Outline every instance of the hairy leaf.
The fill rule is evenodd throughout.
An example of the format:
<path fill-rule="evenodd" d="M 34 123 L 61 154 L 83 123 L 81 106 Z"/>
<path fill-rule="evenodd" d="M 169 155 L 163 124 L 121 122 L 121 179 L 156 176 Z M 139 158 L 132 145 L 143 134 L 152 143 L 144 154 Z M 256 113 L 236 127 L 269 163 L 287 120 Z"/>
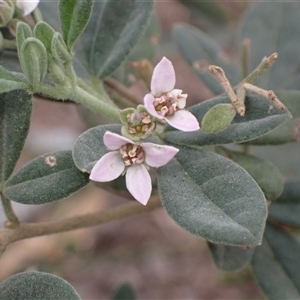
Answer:
<path fill-rule="evenodd" d="M 6 183 L 4 191 L 5 196 L 13 201 L 25 204 L 43 204 L 59 200 L 68 196 L 84 187 L 89 181 L 87 176 L 78 170 L 74 164 L 71 153 L 71 151 L 60 151 L 58 152 L 46 154 L 35 159 L 30 162 L 14 174 Z"/>
<path fill-rule="evenodd" d="M 3 300 L 51 300 L 56 299 L 81 300 L 78 294 L 72 286 L 68 282 L 63 279 L 48 273 L 32 271 L 28 272 L 19 273 L 8 278 L 0 283 L 0 298 Z"/>
<path fill-rule="evenodd" d="M 221 132 L 213 133 L 205 133 L 201 131 L 189 132 L 180 132 L 169 126 L 166 127 L 163 137 L 168 142 L 177 144 L 200 145 L 213 145 L 235 143 L 239 143 L 254 139 L 274 129 L 285 122 L 291 119 L 291 115 L 287 109 L 281 109 L 271 104 L 266 98 L 253 93 L 250 93 L 245 100 L 246 111 L 245 116 L 236 115 L 229 127 Z M 214 98 L 191 107 L 189 112 L 193 113 L 200 123 L 207 111 L 208 111 L 214 106 L 221 103 L 230 103 L 230 99 L 224 95 L 220 97 Z"/>
<path fill-rule="evenodd" d="M 256 280 L 263 291 L 270 300 L 281 299 L 300 299 L 300 275 L 299 271 L 300 257 L 300 244 L 289 234 L 275 227 L 268 225 L 266 228 L 265 237 L 262 246 L 256 248 L 252 262 L 252 266 Z"/>
<path fill-rule="evenodd" d="M 266 201 L 262 192 L 256 183 L 245 170 L 231 161 L 214 153 L 188 147 L 183 147 L 179 146 L 180 151 L 173 160 L 166 165 L 158 169 L 158 187 L 162 202 L 168 213 L 178 224 L 190 232 L 196 235 L 204 238 L 212 242 L 235 246 L 254 246 L 260 244 L 264 228 L 267 211 Z"/>
<path fill-rule="evenodd" d="M 19 158 L 22 149 L 29 129 L 32 105 L 31 96 L 23 90 L 16 90 L 6 93 L 0 94 L 0 190 L 2 190 L 4 183 L 12 173 L 16 163 Z"/>

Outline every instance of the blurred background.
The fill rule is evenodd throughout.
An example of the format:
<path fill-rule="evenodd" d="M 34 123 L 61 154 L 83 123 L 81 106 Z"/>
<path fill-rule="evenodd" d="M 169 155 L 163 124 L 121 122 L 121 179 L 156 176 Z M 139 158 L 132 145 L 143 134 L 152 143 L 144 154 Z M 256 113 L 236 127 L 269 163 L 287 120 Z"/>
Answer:
<path fill-rule="evenodd" d="M 27 270 L 34 270 L 50 272 L 67 280 L 76 290 L 83 299 L 109 299 L 117 288 L 125 282 L 130 283 L 135 291 L 137 299 L 264 299 L 253 280 L 250 268 L 234 273 L 225 273 L 216 268 L 205 241 L 194 236 L 180 228 L 162 208 L 152 212 L 90 228 L 71 232 L 29 239 L 10 245 L 0 260 L 0 281 L 16 273 Z M 169 0 L 156 2 L 155 11 L 156 17 L 150 41 L 155 50 L 152 55 L 154 65 L 165 55 L 174 63 L 177 79 L 176 86 L 188 94 L 188 106 L 210 98 L 214 95 L 199 79 L 179 54 L 176 44 L 171 33 L 173 25 L 179 22 L 190 24 L 204 31 L 219 42 L 229 59 L 239 62 L 239 58 L 234 49 L 235 33 L 238 21 L 245 10 L 251 3 L 247 1 L 200 1 Z M 93 119 L 85 117 L 90 114 L 71 103 L 60 103 L 35 98 L 30 131 L 23 152 L 16 169 L 35 157 L 48 152 L 67 149 L 71 149 L 77 137 L 91 126 L 101 122 L 98 115 Z M 22 222 L 38 222 L 57 219 L 106 209 L 130 201 L 117 194 L 112 194 L 93 184 L 89 184 L 86 188 L 65 200 L 39 206 L 13 204 Z M 133 74 L 127 73 L 126 80 L 132 91 L 142 99 L 147 90 L 143 82 Z M 5 219 L 2 208 L 0 208 L 0 223 L 4 223 Z M 116 78 L 121 75 L 117 72 Z"/>

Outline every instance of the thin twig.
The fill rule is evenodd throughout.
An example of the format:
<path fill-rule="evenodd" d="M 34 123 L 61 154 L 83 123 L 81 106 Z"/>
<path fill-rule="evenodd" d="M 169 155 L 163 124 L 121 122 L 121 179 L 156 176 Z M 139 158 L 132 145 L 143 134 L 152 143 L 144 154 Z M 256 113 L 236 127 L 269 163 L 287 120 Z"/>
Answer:
<path fill-rule="evenodd" d="M 106 210 L 68 218 L 64 219 L 46 222 L 22 224 L 18 227 L 13 229 L 4 229 L 0 230 L 0 249 L 16 241 L 39 236 L 52 234 L 94 226 L 116 220 L 122 219 L 129 216 L 149 212 L 162 206 L 159 198 L 155 198 L 150 200 L 146 206 L 144 206 L 136 202 L 132 202 L 113 208 Z"/>
<path fill-rule="evenodd" d="M 6 222 L 6 227 L 13 228 L 17 226 L 19 226 L 20 223 L 17 216 L 16 215 L 12 207 L 11 202 L 10 200 L 6 198 L 3 194 L 0 194 L 0 198 L 1 198 L 4 210 L 5 213 L 8 220 L 8 222 Z"/>

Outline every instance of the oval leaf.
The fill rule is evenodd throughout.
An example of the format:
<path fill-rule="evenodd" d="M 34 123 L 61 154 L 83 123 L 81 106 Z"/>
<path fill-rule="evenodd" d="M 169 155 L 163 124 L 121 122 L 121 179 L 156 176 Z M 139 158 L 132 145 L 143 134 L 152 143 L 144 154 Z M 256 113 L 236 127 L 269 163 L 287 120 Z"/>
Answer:
<path fill-rule="evenodd" d="M 60 18 L 63 36 L 65 42 L 70 49 L 78 38 L 85 28 L 88 22 L 91 15 L 93 9 L 93 5 L 94 1 L 92 0 L 60 0 L 59 4 L 59 8 Z"/>
<path fill-rule="evenodd" d="M 246 171 L 233 162 L 214 153 L 188 147 L 178 147 L 180 150 L 174 159 L 165 166 L 158 169 L 158 186 L 160 195 L 164 206 L 171 217 L 181 226 L 190 232 L 196 235 L 204 238 L 212 242 L 235 246 L 255 246 L 260 244 L 265 224 L 267 212 L 266 201 L 262 192 L 256 183 Z"/>
<path fill-rule="evenodd" d="M 218 268 L 224 271 L 233 272 L 241 270 L 247 266 L 250 262 L 253 256 L 255 248 L 245 248 L 237 247 L 215 244 L 208 242 L 209 249 L 211 253 L 215 263 Z"/>
<path fill-rule="evenodd" d="M 0 93 L 8 92 L 13 90 L 20 89 L 24 89 L 28 87 L 28 84 L 24 75 L 20 73 L 14 74 L 5 69 L 1 66 L 0 67 Z"/>
<path fill-rule="evenodd" d="M 211 74 L 208 70 L 208 66 L 212 64 L 221 67 L 224 71 L 228 79 L 233 86 L 238 84 L 241 79 L 240 75 L 240 71 L 237 65 L 230 61 L 223 50 L 216 42 L 203 32 L 196 28 L 186 24 L 176 24 L 173 28 L 173 36 L 177 43 L 180 52 L 199 77 L 207 86 L 212 91 L 216 94 L 220 94 L 224 92 L 223 88 Z"/>
<path fill-rule="evenodd" d="M 68 196 L 84 187 L 89 181 L 88 176 L 79 171 L 74 164 L 71 153 L 71 151 L 60 151 L 58 152 L 46 154 L 35 159 L 30 162 L 22 168 L 7 181 L 4 191 L 5 196 L 13 201 L 25 204 L 43 204 L 59 200 Z"/>
<path fill-rule="evenodd" d="M 279 171 L 277 167 L 270 162 L 261 158 L 256 157 L 256 156 L 239 152 L 229 150 L 222 147 L 218 149 L 218 153 L 232 160 L 238 164 L 246 170 L 258 184 L 264 193 L 266 198 L 267 199 L 272 201 L 277 199 L 283 191 L 284 185 L 283 177 Z"/>
<path fill-rule="evenodd" d="M 43 43 L 48 53 L 51 53 L 51 47 L 52 39 L 55 33 L 55 30 L 49 25 L 45 22 L 43 21 L 39 21 L 34 28 L 33 35 Z"/>
<path fill-rule="evenodd" d="M 201 128 L 203 132 L 211 133 L 212 132 L 217 132 L 221 131 L 225 129 L 230 125 L 236 114 L 236 111 L 232 104 L 227 103 L 229 104 L 218 104 L 212 107 L 204 116 L 202 120 Z"/>
<path fill-rule="evenodd" d="M 271 1 L 259 1 L 248 10 L 238 27 L 237 40 L 237 45 L 242 53 L 242 43 L 245 38 L 250 39 L 251 43 L 251 48 L 249 60 L 251 63 L 250 70 L 254 70 L 264 56 L 268 56 L 275 52 L 279 52 L 279 58 L 272 67 L 272 71 L 265 74 L 257 81 L 257 85 L 267 89 L 299 88 L 300 82 L 300 75 L 299 70 L 300 58 L 299 53 L 300 45 L 299 32 L 300 6 L 296 1 Z"/>
<path fill-rule="evenodd" d="M 78 294 L 72 286 L 66 281 L 54 275 L 42 272 L 24 272 L 12 276 L 0 283 L 0 298 L 3 300 L 47 300 L 60 299 L 77 300 L 81 300 Z"/>
<path fill-rule="evenodd" d="M 126 57 L 145 30 L 153 8 L 153 0 L 145 1 L 136 0 L 130 1 L 117 0 L 115 1 L 96 1 L 90 21 L 80 39 L 76 53 L 78 58 L 82 61 L 88 62 L 87 69 L 94 75 L 102 79 L 114 72 Z"/>
<path fill-rule="evenodd" d="M 111 299 L 114 300 L 135 300 L 136 298 L 134 290 L 132 286 L 128 283 L 123 283 L 125 284 L 120 285 L 115 292 Z"/>
<path fill-rule="evenodd" d="M 299 270 L 300 260 L 300 244 L 289 234 L 279 229 L 268 225 L 266 228 L 265 237 L 262 246 L 256 248 L 252 262 L 252 266 L 256 280 L 259 285 L 269 299 L 300 299 L 300 274 Z"/>
<path fill-rule="evenodd" d="M 163 137 L 166 141 L 177 144 L 200 145 L 213 145 L 235 143 L 239 143 L 254 139 L 274 129 L 291 118 L 291 115 L 287 109 L 281 110 L 273 105 L 264 97 L 251 93 L 245 98 L 246 114 L 242 117 L 237 114 L 228 128 L 220 132 L 214 133 L 205 133 L 201 131 L 189 132 L 181 132 L 167 126 Z M 193 106 L 189 109 L 191 113 L 193 113 L 200 123 L 207 111 L 208 111 L 214 106 L 221 103 L 230 103 L 230 99 L 226 96 L 221 96 Z"/>
<path fill-rule="evenodd" d="M 0 94 L 0 190 L 2 190 L 4 183 L 12 173 L 16 163 L 19 158 L 22 149 L 29 129 L 32 106 L 31 95 L 22 90 L 16 90 L 14 91 Z"/>

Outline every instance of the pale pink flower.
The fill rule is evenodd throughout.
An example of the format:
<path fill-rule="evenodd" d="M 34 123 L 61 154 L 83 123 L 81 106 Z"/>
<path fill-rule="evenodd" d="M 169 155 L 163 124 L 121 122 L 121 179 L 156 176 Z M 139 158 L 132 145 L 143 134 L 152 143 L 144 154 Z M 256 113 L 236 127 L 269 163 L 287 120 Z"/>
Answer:
<path fill-rule="evenodd" d="M 17 0 L 16 3 L 17 7 L 21 9 L 23 11 L 23 15 L 26 16 L 30 14 L 38 5 L 39 4 L 39 0 Z"/>
<path fill-rule="evenodd" d="M 157 168 L 166 164 L 176 155 L 179 150 L 175 147 L 150 143 L 149 142 L 138 144 L 127 138 L 112 132 L 106 131 L 103 138 L 103 142 L 107 148 L 113 151 L 103 155 L 93 168 L 90 175 L 90 179 L 94 181 L 103 182 L 111 181 L 117 178 L 122 174 L 126 173 L 126 187 L 135 199 L 144 205 L 146 205 L 151 195 L 152 187 L 150 174 L 148 173 L 149 166 Z"/>
<path fill-rule="evenodd" d="M 154 69 L 151 82 L 151 92 L 144 97 L 144 104 L 149 114 L 159 119 L 167 121 L 171 126 L 182 131 L 194 131 L 200 129 L 198 121 L 193 114 L 188 111 L 183 109 L 185 107 L 186 103 L 187 94 L 182 94 L 182 90 L 174 89 L 176 80 L 175 72 L 171 61 L 164 57 L 156 66 Z"/>

